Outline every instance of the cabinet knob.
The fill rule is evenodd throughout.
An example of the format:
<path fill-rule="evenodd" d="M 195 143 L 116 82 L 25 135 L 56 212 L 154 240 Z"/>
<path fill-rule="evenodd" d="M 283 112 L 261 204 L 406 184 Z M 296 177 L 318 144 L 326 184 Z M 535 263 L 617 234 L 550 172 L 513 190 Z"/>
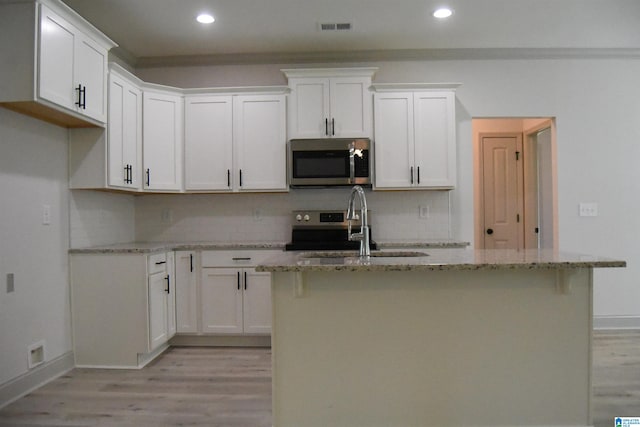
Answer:
<path fill-rule="evenodd" d="M 486 232 L 488 235 L 492 235 L 494 231 L 493 230 L 492 228 L 488 228 L 486 231 Z"/>

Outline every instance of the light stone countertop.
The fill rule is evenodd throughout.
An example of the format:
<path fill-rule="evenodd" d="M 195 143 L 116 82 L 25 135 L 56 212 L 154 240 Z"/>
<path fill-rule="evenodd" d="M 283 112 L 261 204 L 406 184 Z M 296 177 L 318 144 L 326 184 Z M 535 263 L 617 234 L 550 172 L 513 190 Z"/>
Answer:
<path fill-rule="evenodd" d="M 83 248 L 73 248 L 69 250 L 69 254 L 100 254 L 119 253 L 124 254 L 128 253 L 135 254 L 154 253 L 166 251 L 181 250 L 240 250 L 263 249 L 284 250 L 285 242 L 248 242 L 236 243 L 214 242 L 131 242 L 129 243 L 124 243 Z"/>
<path fill-rule="evenodd" d="M 124 254 L 128 253 L 135 254 L 155 253 L 159 252 L 177 250 L 244 250 L 261 249 L 284 250 L 286 242 L 271 241 L 273 242 L 242 242 L 238 243 L 218 242 L 134 242 L 79 248 L 73 248 L 69 250 L 69 254 L 100 254 L 119 253 Z M 383 249 L 394 248 L 442 248 L 465 247 L 470 243 L 449 239 L 432 239 L 434 240 L 416 241 L 397 241 L 377 242 L 378 247 Z"/>
<path fill-rule="evenodd" d="M 627 267 L 625 261 L 589 255 L 560 252 L 551 250 L 479 250 L 455 248 L 451 249 L 438 248 L 425 251 L 429 256 L 403 257 L 372 256 L 368 260 L 359 258 L 356 252 L 327 252 L 323 253 L 305 252 L 285 252 L 269 259 L 257 266 L 256 271 L 277 272 L 349 271 L 353 272 L 368 271 L 434 271 L 457 270 L 503 270 L 526 269 L 562 269 L 585 268 Z"/>

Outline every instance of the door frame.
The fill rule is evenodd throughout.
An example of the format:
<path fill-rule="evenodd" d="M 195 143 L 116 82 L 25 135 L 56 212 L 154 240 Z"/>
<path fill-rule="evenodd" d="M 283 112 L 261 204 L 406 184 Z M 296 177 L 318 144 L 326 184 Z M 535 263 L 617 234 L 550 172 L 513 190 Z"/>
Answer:
<path fill-rule="evenodd" d="M 537 133 L 545 129 L 550 129 L 551 137 L 551 166 L 552 192 L 551 197 L 553 217 L 552 220 L 552 233 L 553 249 L 558 249 L 558 202 L 556 132 L 555 121 L 552 117 L 523 130 L 523 147 L 525 158 L 532 158 L 536 161 L 525 161 L 524 165 L 525 181 L 525 231 L 525 240 L 535 238 L 536 244 L 538 240 L 538 235 L 534 235 L 530 232 L 539 225 L 538 216 L 538 187 L 537 164 L 537 154 L 536 147 L 531 143 L 535 138 L 537 141 Z M 534 199 L 536 204 L 531 203 Z"/>
<path fill-rule="evenodd" d="M 496 120 L 496 122 L 512 120 L 522 122 L 521 130 L 523 146 L 523 158 L 537 155 L 530 143 L 532 137 L 539 131 L 547 128 L 551 128 L 551 152 L 552 160 L 551 173 L 552 185 L 553 237 L 553 249 L 559 249 L 558 204 L 557 150 L 556 129 L 556 121 L 553 116 L 539 117 L 472 117 L 472 123 L 476 120 Z M 474 168 L 473 176 L 474 206 L 474 249 L 484 249 L 484 216 L 483 190 L 482 176 L 483 178 L 481 135 L 498 134 L 511 134 L 517 131 L 510 127 L 503 132 L 496 128 L 486 131 L 478 130 L 472 125 L 473 164 Z M 531 196 L 530 192 L 532 188 L 537 189 L 537 170 L 533 169 L 531 165 L 523 161 L 524 177 L 525 200 L 530 199 L 526 202 L 524 211 L 525 219 L 528 215 L 530 222 L 525 222 L 525 226 L 531 227 L 532 213 L 527 214 L 527 210 L 534 209 L 536 218 L 538 206 L 537 192 Z M 530 246 L 532 238 L 525 233 L 524 239 L 525 247 Z M 526 127 L 527 122 L 534 122 L 532 126 Z M 530 185 L 531 180 L 536 182 L 535 187 Z M 532 202 L 532 197 L 535 197 L 535 202 Z M 537 248 L 537 235 L 535 240 Z"/>

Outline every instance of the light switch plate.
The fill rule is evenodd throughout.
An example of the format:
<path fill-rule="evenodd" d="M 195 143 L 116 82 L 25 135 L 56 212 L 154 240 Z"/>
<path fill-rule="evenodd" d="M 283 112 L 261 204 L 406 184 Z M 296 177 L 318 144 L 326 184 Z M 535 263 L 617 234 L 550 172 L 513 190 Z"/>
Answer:
<path fill-rule="evenodd" d="M 579 216 L 584 217 L 597 217 L 598 215 L 598 207 L 597 203 L 580 203 L 579 206 Z"/>
<path fill-rule="evenodd" d="M 45 203 L 42 207 L 42 224 L 45 225 L 50 225 L 51 223 L 51 206 L 46 204 Z"/>

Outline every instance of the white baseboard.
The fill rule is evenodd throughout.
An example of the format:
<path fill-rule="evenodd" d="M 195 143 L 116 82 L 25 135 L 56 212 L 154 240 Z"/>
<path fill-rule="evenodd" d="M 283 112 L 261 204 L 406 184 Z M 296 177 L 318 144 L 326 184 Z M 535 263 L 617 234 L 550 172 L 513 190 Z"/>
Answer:
<path fill-rule="evenodd" d="M 68 352 L 27 372 L 12 380 L 0 385 L 0 409 L 6 406 L 47 383 L 72 370 L 75 364 L 73 352 Z"/>
<path fill-rule="evenodd" d="M 598 330 L 621 329 L 640 329 L 640 316 L 594 316 L 593 323 L 593 329 Z"/>

